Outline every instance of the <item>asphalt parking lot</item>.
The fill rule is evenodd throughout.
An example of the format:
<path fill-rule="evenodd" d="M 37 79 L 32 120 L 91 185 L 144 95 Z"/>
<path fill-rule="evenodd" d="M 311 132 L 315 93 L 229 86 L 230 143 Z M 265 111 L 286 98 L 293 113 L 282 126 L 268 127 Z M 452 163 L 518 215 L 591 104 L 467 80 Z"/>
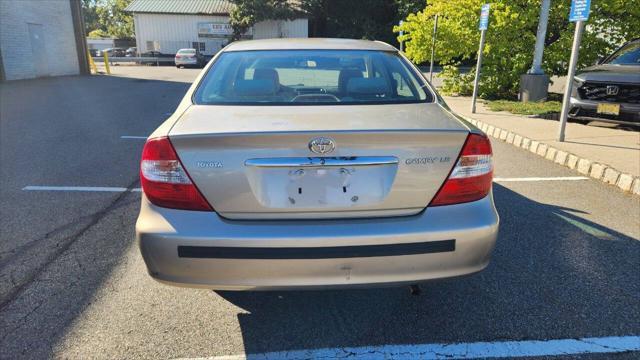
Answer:
<path fill-rule="evenodd" d="M 244 355 L 257 358 L 269 353 L 288 358 L 347 357 L 359 346 L 376 358 L 380 346 L 397 352 L 401 345 L 495 343 L 522 341 L 640 336 L 640 199 L 593 180 L 580 178 L 577 173 L 499 141 L 493 141 L 496 168 L 494 193 L 501 220 L 500 234 L 491 265 L 484 272 L 468 277 L 424 284 L 420 295 L 411 295 L 407 287 L 335 291 L 241 293 L 175 288 L 155 283 L 148 275 L 134 240 L 134 227 L 139 204 L 138 162 L 144 139 L 174 109 L 198 71 L 165 67 L 122 67 L 112 76 L 66 77 L 3 83 L 0 91 L 0 358 L 187 358 Z M 640 353 L 582 355 L 591 358 L 638 359 Z"/>

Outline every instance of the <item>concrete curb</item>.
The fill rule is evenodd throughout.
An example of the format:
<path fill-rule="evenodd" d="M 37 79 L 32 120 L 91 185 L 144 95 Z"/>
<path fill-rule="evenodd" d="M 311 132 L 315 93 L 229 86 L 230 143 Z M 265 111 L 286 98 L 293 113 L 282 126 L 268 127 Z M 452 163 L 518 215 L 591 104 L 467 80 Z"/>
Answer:
<path fill-rule="evenodd" d="M 614 186 L 625 192 L 638 196 L 640 196 L 640 177 L 635 177 L 630 174 L 623 173 L 613 168 L 608 165 L 599 163 L 555 148 L 549 145 L 492 125 L 476 120 L 463 116 L 461 116 L 490 136 L 531 152 L 546 159 L 569 168 L 575 170 L 581 174 Z"/>

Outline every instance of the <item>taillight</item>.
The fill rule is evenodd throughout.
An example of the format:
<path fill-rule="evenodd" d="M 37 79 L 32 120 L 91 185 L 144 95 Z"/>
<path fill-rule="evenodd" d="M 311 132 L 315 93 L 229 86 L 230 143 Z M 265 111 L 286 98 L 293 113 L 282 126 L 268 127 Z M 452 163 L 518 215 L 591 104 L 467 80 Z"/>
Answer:
<path fill-rule="evenodd" d="M 187 210 L 209 211 L 213 210 L 193 183 L 180 161 L 168 137 L 160 137 L 147 140 L 143 150 L 140 171 L 141 184 L 146 197 L 154 204 L 162 207 Z"/>
<path fill-rule="evenodd" d="M 449 176 L 439 191 L 431 202 L 429 206 L 435 206 L 448 205 L 469 202 L 484 198 L 491 190 L 493 174 L 492 153 L 491 145 L 489 139 L 484 135 L 474 134 L 470 134 L 467 138 L 456 164 Z"/>

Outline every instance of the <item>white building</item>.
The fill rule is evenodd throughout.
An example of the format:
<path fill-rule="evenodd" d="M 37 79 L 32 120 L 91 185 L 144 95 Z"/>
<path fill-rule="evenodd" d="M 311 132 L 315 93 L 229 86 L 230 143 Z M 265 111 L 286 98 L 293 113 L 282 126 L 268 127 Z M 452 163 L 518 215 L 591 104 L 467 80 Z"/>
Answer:
<path fill-rule="evenodd" d="M 133 13 L 137 48 L 139 52 L 157 51 L 167 54 L 175 54 L 180 48 L 195 48 L 205 55 L 213 55 L 229 42 L 232 32 L 229 22 L 229 14 L 234 5 L 230 1 L 220 0 L 180 0 L 168 1 L 146 0 L 133 0 L 126 10 Z M 256 39 L 269 38 L 308 37 L 308 21 L 305 17 L 291 21 L 266 21 L 258 23 L 246 33 L 246 37 Z"/>
<path fill-rule="evenodd" d="M 34 1 L 0 0 L 0 80 L 14 80 L 48 76 L 80 74 L 88 72 L 86 49 L 83 33 L 80 2 L 72 0 L 48 1 Z"/>

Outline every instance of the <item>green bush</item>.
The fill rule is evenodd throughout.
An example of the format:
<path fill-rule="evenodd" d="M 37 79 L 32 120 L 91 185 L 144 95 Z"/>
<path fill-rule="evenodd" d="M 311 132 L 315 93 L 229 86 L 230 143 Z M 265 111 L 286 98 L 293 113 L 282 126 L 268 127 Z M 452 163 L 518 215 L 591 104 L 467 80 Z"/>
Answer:
<path fill-rule="evenodd" d="M 481 97 L 490 99 L 499 98 L 514 99 L 518 93 L 520 76 L 525 73 L 531 66 L 539 16 L 540 0 L 493 0 L 491 4 L 489 28 L 487 34 L 479 93 Z M 461 61 L 469 62 L 476 58 L 480 34 L 478 27 L 480 6 L 487 0 L 430 0 L 424 10 L 408 16 L 402 25 L 394 27 L 394 31 L 404 30 L 404 35 L 397 38 L 404 41 L 407 56 L 417 63 L 429 61 L 431 51 L 433 20 L 436 14 L 440 13 L 436 51 L 436 60 L 441 64 L 454 66 Z M 579 67 L 591 65 L 599 58 L 611 52 L 617 45 L 640 36 L 640 6 L 633 5 L 637 0 L 600 0 L 591 2 L 591 14 L 581 45 Z M 562 75 L 566 74 L 575 25 L 568 22 L 570 0 L 553 0 L 551 6 L 542 67 L 548 75 Z M 445 79 L 451 79 L 447 89 L 463 92 L 473 80 L 473 75 L 467 77 L 450 70 L 445 74 Z"/>
<path fill-rule="evenodd" d="M 441 92 L 446 95 L 461 96 L 468 96 L 472 95 L 475 68 L 471 71 L 465 74 L 460 74 L 458 67 L 450 65 L 445 65 L 439 76 L 443 78 Z"/>

